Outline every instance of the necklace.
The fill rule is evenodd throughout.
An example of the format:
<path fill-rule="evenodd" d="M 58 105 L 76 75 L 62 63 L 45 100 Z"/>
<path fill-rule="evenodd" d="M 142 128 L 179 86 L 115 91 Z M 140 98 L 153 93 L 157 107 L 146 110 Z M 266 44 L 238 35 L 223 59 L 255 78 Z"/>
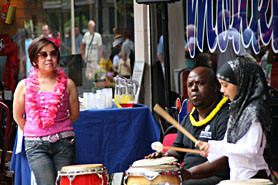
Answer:
<path fill-rule="evenodd" d="M 41 92 L 38 81 L 38 69 L 33 68 L 30 72 L 30 76 L 27 78 L 26 93 L 26 105 L 29 109 L 29 119 L 34 121 L 34 122 L 38 123 L 39 127 L 45 128 L 46 127 L 54 124 L 54 120 L 56 116 L 56 113 L 60 105 L 61 99 L 62 101 L 64 91 L 66 88 L 67 77 L 62 69 L 62 68 L 57 69 L 53 70 L 56 75 L 56 84 L 53 91 L 51 96 L 51 100 L 46 104 L 42 106 L 44 110 L 45 114 L 44 118 L 40 116 L 39 110 L 37 105 L 36 94 L 40 94 L 40 100 L 44 100 L 44 97 Z"/>
<path fill-rule="evenodd" d="M 227 102 L 228 98 L 224 96 L 223 97 L 222 99 L 217 105 L 206 118 L 200 121 L 196 121 L 193 116 L 194 115 L 192 115 L 195 109 L 195 106 L 192 110 L 190 114 L 190 120 L 193 126 L 201 126 L 207 123 L 212 120 L 212 119 L 218 112 L 223 105 Z"/>

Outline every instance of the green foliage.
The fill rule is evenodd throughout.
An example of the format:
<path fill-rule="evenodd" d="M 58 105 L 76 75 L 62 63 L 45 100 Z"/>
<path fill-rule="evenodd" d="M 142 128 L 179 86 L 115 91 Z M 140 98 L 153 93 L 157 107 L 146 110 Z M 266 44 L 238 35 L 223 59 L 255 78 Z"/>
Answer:
<path fill-rule="evenodd" d="M 88 28 L 88 24 L 89 20 L 87 20 L 85 15 L 82 15 L 82 25 L 83 27 L 80 31 L 84 30 L 82 29 L 86 29 Z M 64 23 L 64 27 L 65 29 L 67 28 L 71 28 L 71 19 L 70 19 Z M 76 26 L 80 25 L 79 21 L 79 17 L 75 17 L 75 21 L 73 22 L 75 22 L 75 26 Z M 65 32 L 67 31 L 65 30 L 64 30 Z"/>
<path fill-rule="evenodd" d="M 133 4 L 133 0 L 119 0 L 117 3 L 117 10 L 120 15 L 124 16 L 125 14 L 134 17 Z"/>

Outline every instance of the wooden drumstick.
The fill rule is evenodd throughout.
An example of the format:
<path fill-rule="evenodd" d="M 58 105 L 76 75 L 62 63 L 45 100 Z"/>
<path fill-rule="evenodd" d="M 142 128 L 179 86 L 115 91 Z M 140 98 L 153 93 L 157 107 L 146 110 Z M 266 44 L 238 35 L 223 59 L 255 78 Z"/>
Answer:
<path fill-rule="evenodd" d="M 155 113 L 156 112 L 166 120 L 173 125 L 180 131 L 185 135 L 191 140 L 195 143 L 197 142 L 197 139 L 193 136 L 184 128 L 172 117 L 162 108 L 157 103 L 154 108 Z"/>
<path fill-rule="evenodd" d="M 151 144 L 151 148 L 156 151 L 158 152 L 162 152 L 163 149 L 172 150 L 178 151 L 181 152 L 186 152 L 199 154 L 202 152 L 199 150 L 185 148 L 175 147 L 168 146 L 164 146 L 161 142 L 157 141 L 158 142 L 154 142 Z"/>
<path fill-rule="evenodd" d="M 199 154 L 202 152 L 199 150 L 185 148 L 173 147 L 167 146 L 163 146 L 163 149 L 172 150 L 179 151 L 179 152 L 194 153 Z"/>

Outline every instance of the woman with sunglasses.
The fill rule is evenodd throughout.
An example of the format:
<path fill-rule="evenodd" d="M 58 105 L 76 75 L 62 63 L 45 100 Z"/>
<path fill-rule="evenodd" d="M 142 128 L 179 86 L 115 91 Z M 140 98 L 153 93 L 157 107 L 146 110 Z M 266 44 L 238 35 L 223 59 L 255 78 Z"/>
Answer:
<path fill-rule="evenodd" d="M 74 135 L 72 123 L 78 119 L 79 115 L 79 105 L 77 89 L 73 81 L 67 77 L 62 69 L 57 67 L 59 63 L 59 49 L 55 43 L 43 37 L 39 37 L 33 41 L 28 49 L 29 58 L 34 69 L 32 69 L 28 78 L 20 81 L 15 90 L 13 108 L 14 119 L 24 134 L 25 149 L 29 165 L 35 176 L 38 185 L 51 185 L 55 184 L 57 173 L 63 166 L 72 164 L 75 159 L 75 150 Z"/>
<path fill-rule="evenodd" d="M 218 79 L 221 85 L 221 92 L 231 100 L 230 109 L 230 115 L 225 136 L 222 141 L 217 141 L 211 140 L 207 142 L 198 141 L 196 144 L 202 151 L 202 156 L 207 157 L 210 162 L 214 161 L 217 157 L 222 156 L 228 157 L 230 172 L 230 180 L 241 180 L 253 178 L 268 178 L 270 174 L 269 168 L 263 156 L 266 142 L 270 136 L 271 128 L 270 110 L 268 104 L 269 97 L 267 83 L 261 67 L 254 63 L 250 62 L 243 58 L 239 58 L 228 62 L 221 67 L 217 74 Z"/>

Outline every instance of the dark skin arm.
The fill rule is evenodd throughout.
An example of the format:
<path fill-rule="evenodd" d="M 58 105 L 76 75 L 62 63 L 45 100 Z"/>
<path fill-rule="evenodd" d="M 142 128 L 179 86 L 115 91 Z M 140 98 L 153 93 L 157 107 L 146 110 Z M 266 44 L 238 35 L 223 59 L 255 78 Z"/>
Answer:
<path fill-rule="evenodd" d="M 86 62 L 88 61 L 86 61 L 85 52 L 85 48 L 86 44 L 82 42 L 80 48 L 81 53 L 83 61 Z"/>
<path fill-rule="evenodd" d="M 186 169 L 182 167 L 181 168 L 181 174 L 184 180 L 185 179 L 197 179 L 206 178 L 212 176 L 214 176 L 216 173 L 229 170 L 228 162 L 228 158 L 226 157 L 222 157 L 218 159 L 210 163 L 211 162 L 207 161 L 206 162 L 196 166 L 189 168 L 191 169 Z"/>

